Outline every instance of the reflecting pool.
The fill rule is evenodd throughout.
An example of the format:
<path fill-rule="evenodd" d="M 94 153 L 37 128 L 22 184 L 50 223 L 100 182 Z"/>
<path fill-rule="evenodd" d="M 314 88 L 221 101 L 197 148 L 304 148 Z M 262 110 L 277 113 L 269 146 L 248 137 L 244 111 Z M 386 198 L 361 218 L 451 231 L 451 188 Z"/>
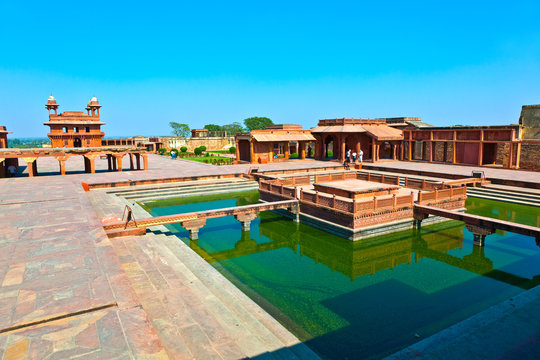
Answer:
<path fill-rule="evenodd" d="M 423 227 L 421 231 L 404 231 L 385 236 L 352 242 L 306 225 L 296 223 L 271 212 L 265 212 L 251 224 L 251 232 L 242 232 L 240 224 L 232 217 L 210 219 L 199 234 L 199 241 L 189 241 L 187 232 L 177 224 L 168 226 L 170 230 L 322 357 L 336 359 L 379 358 L 399 350 L 540 283 L 540 251 L 534 239 L 512 233 L 498 232 L 486 238 L 486 247 L 473 246 L 472 235 L 461 223 L 454 221 Z M 242 205 L 258 202 L 257 191 L 208 198 L 202 197 L 146 205 L 153 216 Z M 537 226 L 540 222 L 540 209 L 473 198 L 468 198 L 467 207 L 471 213 Z"/>

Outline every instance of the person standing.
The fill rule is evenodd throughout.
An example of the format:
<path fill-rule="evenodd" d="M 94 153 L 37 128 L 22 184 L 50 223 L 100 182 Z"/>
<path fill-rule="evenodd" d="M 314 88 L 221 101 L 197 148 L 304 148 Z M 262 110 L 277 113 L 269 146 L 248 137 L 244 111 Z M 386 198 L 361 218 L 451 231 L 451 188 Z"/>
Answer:
<path fill-rule="evenodd" d="M 358 154 L 358 159 L 361 164 L 363 160 L 363 152 L 360 148 L 360 150 Z"/>
<path fill-rule="evenodd" d="M 355 153 L 354 151 L 352 154 L 352 162 L 355 163 L 356 163 L 357 155 L 356 151 Z"/>

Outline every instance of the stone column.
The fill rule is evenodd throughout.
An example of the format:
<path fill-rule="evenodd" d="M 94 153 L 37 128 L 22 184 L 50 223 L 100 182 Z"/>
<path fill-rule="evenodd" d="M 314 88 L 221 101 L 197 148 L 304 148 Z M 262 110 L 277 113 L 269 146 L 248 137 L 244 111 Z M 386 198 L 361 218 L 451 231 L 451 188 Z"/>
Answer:
<path fill-rule="evenodd" d="M 343 162 L 345 161 L 346 153 L 347 149 L 346 148 L 346 141 L 345 135 L 342 134 L 340 137 L 340 147 L 341 151 L 340 156 L 340 161 Z"/>
<path fill-rule="evenodd" d="M 254 147 L 253 140 L 250 140 L 250 163 L 254 163 Z"/>
<path fill-rule="evenodd" d="M 285 159 L 288 160 L 290 155 L 290 144 L 287 140 L 287 142 L 285 142 Z"/>
<path fill-rule="evenodd" d="M 141 154 L 141 155 L 143 158 L 144 170 L 148 170 L 148 158 L 147 154 Z"/>
<path fill-rule="evenodd" d="M 123 171 L 122 164 L 122 160 L 125 155 L 124 153 L 120 154 L 114 154 L 114 156 L 118 164 L 118 171 L 121 172 Z"/>
<path fill-rule="evenodd" d="M 112 156 L 110 154 L 106 154 L 108 163 L 108 171 L 112 171 Z"/>
<path fill-rule="evenodd" d="M 181 221 L 181 226 L 187 230 L 189 231 L 190 236 L 190 240 L 198 240 L 198 235 L 200 228 L 202 228 L 206 223 L 206 219 L 193 219 L 195 220 L 190 220 L 182 222 Z"/>
<path fill-rule="evenodd" d="M 519 169 L 520 165 L 521 149 L 521 142 L 518 142 L 517 145 L 517 149 L 515 163 L 515 168 L 518 169 Z"/>
<path fill-rule="evenodd" d="M 38 175 L 37 170 L 37 164 L 36 166 L 37 158 L 35 157 L 25 157 L 21 158 L 27 163 L 28 173 L 29 171 L 29 177 L 37 176 Z"/>
<path fill-rule="evenodd" d="M 130 170 L 134 170 L 134 164 L 133 157 L 133 153 L 129 153 L 130 166 Z"/>
<path fill-rule="evenodd" d="M 86 154 L 85 157 L 87 159 L 88 167 L 88 172 L 91 173 L 95 173 L 95 159 L 100 155 L 96 154 Z"/>
<path fill-rule="evenodd" d="M 136 160 L 136 166 L 137 170 L 140 170 L 141 168 L 140 158 L 140 154 L 138 153 L 135 154 Z"/>
<path fill-rule="evenodd" d="M 376 162 L 376 149 L 377 151 L 375 141 L 372 137 L 372 161 L 373 163 Z"/>
<path fill-rule="evenodd" d="M 250 229 L 250 225 L 251 221 L 255 219 L 259 213 L 255 212 L 248 212 L 246 213 L 241 213 L 234 215 L 236 220 L 240 221 L 242 225 L 242 231 L 249 231 Z"/>
<path fill-rule="evenodd" d="M 4 158 L 0 158 L 0 178 L 3 178 L 8 176 L 7 171 L 7 166 L 4 165 Z M 6 163 L 7 165 L 7 162 Z"/>
<path fill-rule="evenodd" d="M 305 142 L 298 142 L 299 146 L 300 155 L 300 159 L 304 160 L 306 157 L 306 147 L 307 143 Z"/>
<path fill-rule="evenodd" d="M 59 162 L 60 169 L 60 173 L 61 175 L 65 175 L 65 161 L 70 157 L 68 156 L 55 156 L 55 160 L 56 158 Z"/>

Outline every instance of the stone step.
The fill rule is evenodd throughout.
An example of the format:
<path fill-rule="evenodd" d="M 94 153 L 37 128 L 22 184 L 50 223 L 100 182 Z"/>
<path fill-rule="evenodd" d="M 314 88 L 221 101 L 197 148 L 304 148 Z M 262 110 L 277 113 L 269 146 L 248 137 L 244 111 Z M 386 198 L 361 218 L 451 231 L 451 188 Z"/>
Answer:
<path fill-rule="evenodd" d="M 177 191 L 157 192 L 150 194 L 128 196 L 124 196 L 125 200 L 136 201 L 148 201 L 162 199 L 175 198 L 179 197 L 200 196 L 202 192 L 205 195 L 209 195 L 223 193 L 241 192 L 243 191 L 258 190 L 258 185 L 244 185 L 242 186 L 214 187 L 210 188 L 200 189 L 195 189 L 188 191 Z"/>
<path fill-rule="evenodd" d="M 540 207 L 540 203 L 517 200 L 508 198 L 504 198 L 499 195 L 497 196 L 490 195 L 486 195 L 481 193 L 471 193 L 467 192 L 467 195 L 471 197 L 486 199 L 491 200 L 500 201 L 518 204 L 523 205 L 538 207 Z"/>
<path fill-rule="evenodd" d="M 308 348 L 296 350 L 298 355 L 254 317 L 249 313 L 250 309 L 242 308 L 238 298 L 234 298 L 234 306 L 223 301 L 223 293 L 227 291 L 227 286 L 223 286 L 222 281 L 227 282 L 229 287 L 238 290 L 202 259 L 194 274 L 184 262 L 186 258 L 199 257 L 182 242 L 180 247 L 181 257 L 177 256 L 166 244 L 173 242 L 181 242 L 177 237 L 160 234 L 149 233 L 143 237 L 127 237 L 121 242 L 113 240 L 128 274 L 141 301 L 162 341 L 172 357 L 190 357 L 189 353 L 198 358 L 203 357 L 214 358 L 216 354 L 224 358 L 241 358 L 258 356 L 283 359 L 318 358 Z M 194 354 L 195 348 L 198 353 Z"/>
<path fill-rule="evenodd" d="M 529 201 L 535 202 L 536 201 L 540 201 L 540 195 L 533 194 L 529 193 L 519 192 L 512 192 L 487 188 L 468 188 L 467 192 L 468 191 L 489 195 L 500 196 L 508 198 L 514 198 L 518 200 Z"/>
<path fill-rule="evenodd" d="M 130 187 L 126 188 L 116 189 L 112 190 L 108 190 L 107 193 L 112 194 L 119 195 L 123 195 L 135 192 L 139 192 L 161 190 L 171 189 L 186 188 L 195 188 L 205 186 L 225 185 L 242 183 L 253 182 L 251 181 L 236 179 L 230 179 L 228 180 L 221 180 L 193 182 L 182 182 L 176 183 L 158 184 L 137 186 L 136 189 Z"/>
<path fill-rule="evenodd" d="M 144 195 L 157 193 L 180 192 L 192 192 L 219 187 L 220 188 L 236 187 L 255 186 L 259 185 L 255 182 L 233 182 L 235 183 L 217 184 L 212 184 L 196 186 L 177 187 L 171 188 L 158 188 L 139 190 L 133 190 L 129 192 L 124 192 L 115 194 L 118 196 L 126 197 Z"/>
<path fill-rule="evenodd" d="M 191 272 L 197 274 L 198 279 L 209 289 L 224 306 L 242 321 L 253 332 L 262 335 L 265 342 L 274 349 L 278 346 L 284 346 L 280 352 L 280 358 L 282 355 L 289 359 L 287 350 L 291 350 L 298 358 L 319 358 L 313 351 L 303 344 L 265 311 L 256 304 L 248 297 L 215 269 L 210 266 L 184 243 L 177 240 L 171 240 L 177 238 L 173 236 L 166 236 L 163 240 L 164 244 L 177 256 L 181 253 L 182 264 L 189 269 L 197 269 Z M 183 256 L 189 251 L 190 256 Z"/>
<path fill-rule="evenodd" d="M 203 277 L 207 279 L 207 284 L 201 281 L 201 274 L 197 275 L 184 263 L 166 246 L 166 242 L 175 241 L 179 241 L 177 237 L 171 236 L 159 235 L 157 238 L 162 241 L 157 241 L 147 245 L 155 249 L 159 249 L 159 253 L 164 255 L 167 261 L 183 279 L 195 297 L 205 305 L 207 311 L 200 314 L 215 320 L 238 344 L 241 349 L 250 357 L 254 355 L 286 348 L 285 344 L 278 339 L 255 319 L 249 319 L 243 314 L 233 311 L 216 295 L 211 286 L 207 286 L 209 277 L 222 276 L 219 273 L 215 274 L 205 272 Z M 284 358 L 293 359 L 297 359 L 292 353 Z M 196 273 L 201 272 L 202 268 L 197 268 Z M 208 319 L 200 319 L 206 322 L 212 322 Z M 226 290 L 220 288 L 221 293 Z"/>

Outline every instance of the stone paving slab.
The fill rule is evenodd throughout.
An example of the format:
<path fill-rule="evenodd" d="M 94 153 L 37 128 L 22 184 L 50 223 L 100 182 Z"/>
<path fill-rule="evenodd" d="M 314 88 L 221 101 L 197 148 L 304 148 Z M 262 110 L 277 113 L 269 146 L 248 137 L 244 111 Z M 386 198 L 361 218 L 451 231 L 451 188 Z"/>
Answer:
<path fill-rule="evenodd" d="M 166 355 L 155 333 L 147 326 L 140 326 L 148 322 L 145 312 L 138 308 L 122 311 L 115 308 L 110 308 L 49 322 L 2 334 L 0 338 L 0 358 L 7 359 L 70 359 L 74 358 L 95 359 L 125 359 L 129 358 L 146 359 L 165 359 Z"/>

